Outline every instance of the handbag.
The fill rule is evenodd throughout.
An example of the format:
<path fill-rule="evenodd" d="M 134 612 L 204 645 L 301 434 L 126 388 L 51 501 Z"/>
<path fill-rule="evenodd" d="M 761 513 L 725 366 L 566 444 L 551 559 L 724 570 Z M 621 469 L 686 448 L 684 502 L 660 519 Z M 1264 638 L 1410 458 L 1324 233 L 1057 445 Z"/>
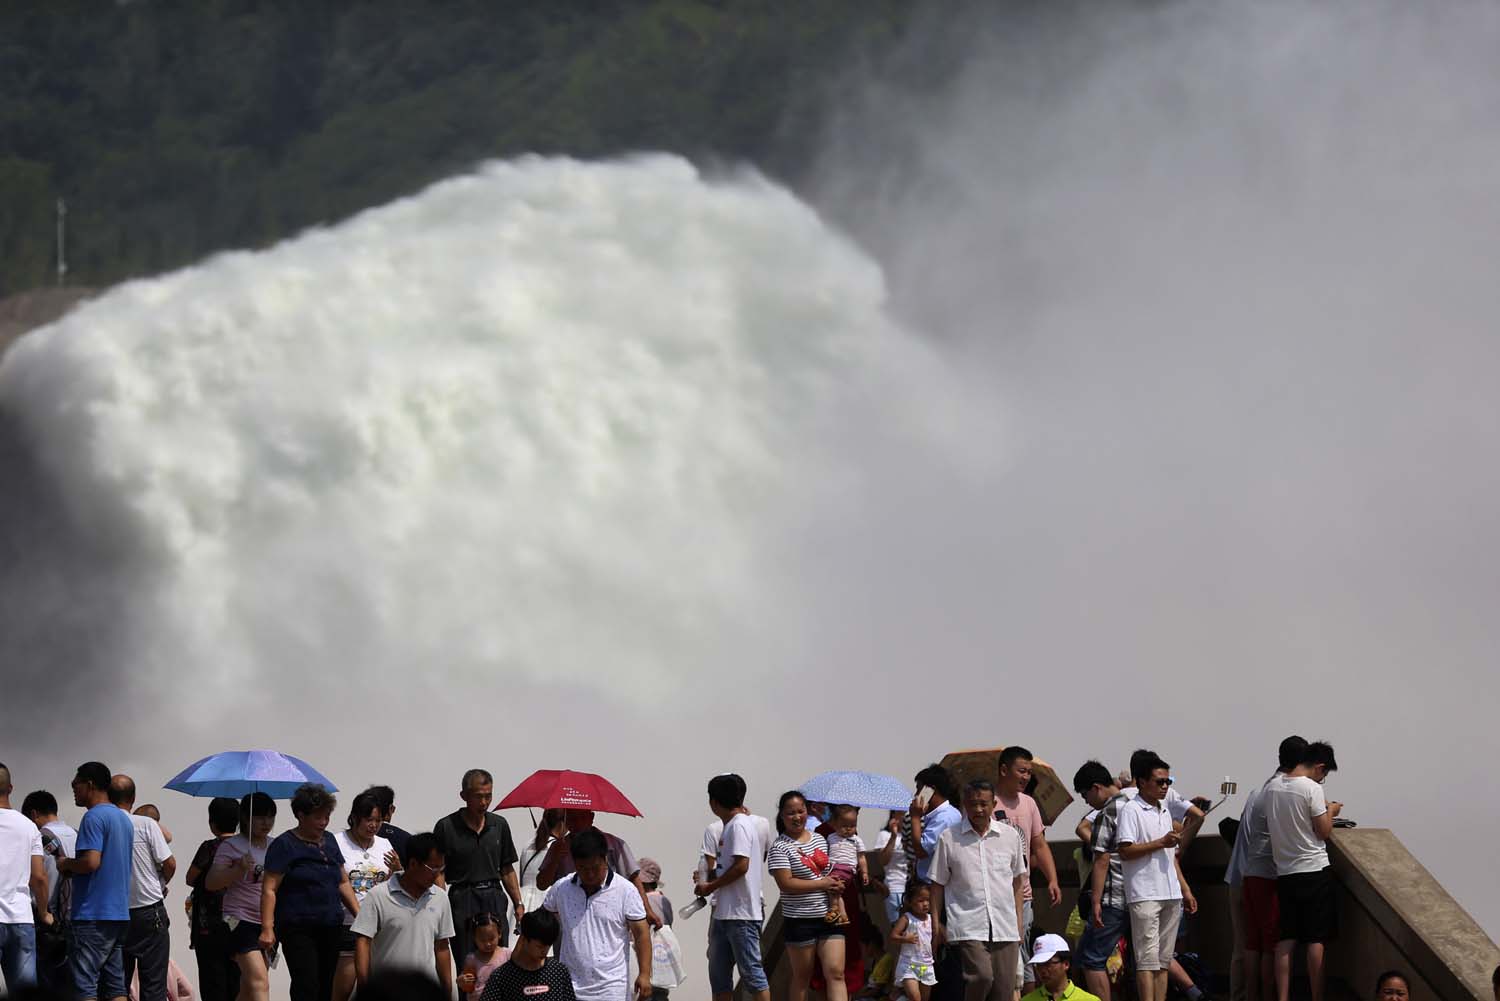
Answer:
<path fill-rule="evenodd" d="M 683 966 L 681 946 L 675 934 L 669 926 L 664 926 L 652 932 L 652 965 L 651 980 L 653 987 L 669 990 L 679 987 L 687 981 Z"/>

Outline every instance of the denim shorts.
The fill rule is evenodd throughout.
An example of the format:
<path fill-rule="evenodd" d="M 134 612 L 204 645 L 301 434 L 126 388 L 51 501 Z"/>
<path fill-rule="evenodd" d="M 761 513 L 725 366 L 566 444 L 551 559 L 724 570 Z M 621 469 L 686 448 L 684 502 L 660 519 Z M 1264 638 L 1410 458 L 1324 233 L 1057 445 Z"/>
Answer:
<path fill-rule="evenodd" d="M 29 923 L 0 923 L 0 973 L 3 973 L 8 991 L 17 992 L 21 987 L 34 985 L 37 981 L 37 946 L 36 927 Z"/>
<path fill-rule="evenodd" d="M 1078 945 L 1078 960 L 1084 970 L 1105 971 L 1108 958 L 1115 950 L 1125 931 L 1127 915 L 1124 909 L 1109 907 L 1101 907 L 1100 912 L 1103 928 L 1094 926 L 1091 913 Z"/>
<path fill-rule="evenodd" d="M 70 964 L 76 995 L 80 998 L 112 999 L 127 996 L 127 986 L 124 979 L 122 946 L 129 927 L 129 921 L 89 921 L 73 921 L 73 938 Z"/>
<path fill-rule="evenodd" d="M 734 990 L 733 974 L 737 967 L 744 987 L 753 993 L 768 990 L 769 984 L 764 969 L 761 954 L 761 928 L 759 922 L 753 920 L 715 919 L 711 923 L 709 931 L 709 980 L 712 995 L 727 994 Z"/>
<path fill-rule="evenodd" d="M 807 918 L 795 917 L 783 919 L 783 938 L 786 946 L 808 946 L 829 938 L 845 938 L 848 926 L 830 923 L 823 918 Z"/>

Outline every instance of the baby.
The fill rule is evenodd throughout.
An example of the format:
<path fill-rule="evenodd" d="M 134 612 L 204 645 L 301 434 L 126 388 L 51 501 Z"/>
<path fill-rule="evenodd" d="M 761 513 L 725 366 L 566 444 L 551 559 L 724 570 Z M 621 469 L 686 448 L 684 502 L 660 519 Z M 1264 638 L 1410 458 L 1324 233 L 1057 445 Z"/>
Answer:
<path fill-rule="evenodd" d="M 865 887 L 869 881 L 865 846 L 857 831 L 859 810 L 856 806 L 840 805 L 833 808 L 831 819 L 835 830 L 827 839 L 831 867 L 830 874 L 842 880 L 845 886 L 850 885 L 857 871 L 860 885 Z M 826 921 L 843 926 L 850 923 L 841 892 L 830 892 Z"/>

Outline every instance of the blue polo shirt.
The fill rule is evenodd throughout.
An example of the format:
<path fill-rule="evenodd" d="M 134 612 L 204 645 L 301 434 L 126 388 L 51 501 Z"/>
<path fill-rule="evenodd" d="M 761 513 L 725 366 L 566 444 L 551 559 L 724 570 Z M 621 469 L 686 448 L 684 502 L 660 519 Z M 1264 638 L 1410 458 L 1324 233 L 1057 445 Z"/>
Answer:
<path fill-rule="evenodd" d="M 72 916 L 74 921 L 129 921 L 129 896 L 132 877 L 132 848 L 134 840 L 134 827 L 129 815 L 116 806 L 107 803 L 93 806 L 86 812 L 78 829 L 75 852 L 96 851 L 100 856 L 100 867 L 92 873 L 75 875 L 73 879 Z"/>
<path fill-rule="evenodd" d="M 320 845 L 314 845 L 302 840 L 292 831 L 286 831 L 271 842 L 267 849 L 264 867 L 267 872 L 283 874 L 277 893 L 275 917 L 277 925 L 343 925 L 344 908 L 338 889 L 343 875 L 344 859 L 333 835 L 324 831 Z"/>

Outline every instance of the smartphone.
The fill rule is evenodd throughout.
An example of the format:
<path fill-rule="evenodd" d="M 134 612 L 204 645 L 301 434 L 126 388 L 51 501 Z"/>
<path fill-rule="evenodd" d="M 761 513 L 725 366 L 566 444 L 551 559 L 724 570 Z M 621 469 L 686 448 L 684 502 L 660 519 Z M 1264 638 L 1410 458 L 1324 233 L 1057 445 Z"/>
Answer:
<path fill-rule="evenodd" d="M 917 797 L 919 804 L 925 811 L 934 792 L 933 788 L 929 786 L 923 786 L 918 790 Z"/>
<path fill-rule="evenodd" d="M 279 958 L 279 941 L 265 952 L 267 968 L 272 970 L 276 969 Z"/>

